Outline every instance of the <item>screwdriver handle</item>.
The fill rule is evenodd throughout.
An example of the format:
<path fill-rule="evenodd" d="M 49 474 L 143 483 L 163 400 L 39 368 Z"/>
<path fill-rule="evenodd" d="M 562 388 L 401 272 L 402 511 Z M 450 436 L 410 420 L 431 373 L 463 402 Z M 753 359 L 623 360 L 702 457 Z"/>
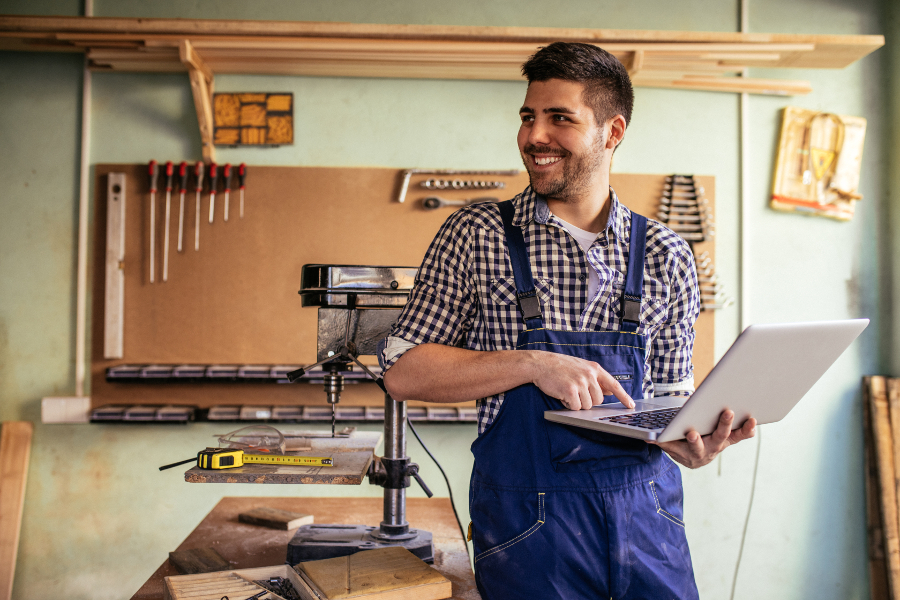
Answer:
<path fill-rule="evenodd" d="M 179 166 L 180 186 L 181 193 L 183 194 L 186 192 L 188 183 L 188 165 L 186 161 L 182 161 Z"/>
<path fill-rule="evenodd" d="M 245 181 L 247 168 L 245 163 L 241 163 L 237 169 L 240 189 L 244 189 L 245 185 Z"/>
<path fill-rule="evenodd" d="M 225 182 L 225 187 L 226 191 L 230 189 L 232 185 L 233 179 L 233 174 L 232 165 L 228 162 L 224 167 L 223 171 L 223 175 Z"/>
<path fill-rule="evenodd" d="M 211 162 L 209 166 L 210 190 L 211 195 L 215 195 L 218 184 L 218 170 L 216 162 Z"/>
<path fill-rule="evenodd" d="M 204 175 L 205 169 L 204 168 L 205 164 L 201 161 L 198 161 L 195 165 L 194 172 L 196 183 L 195 189 L 198 193 L 202 191 Z"/>
<path fill-rule="evenodd" d="M 158 169 L 158 162 L 152 159 L 149 163 L 149 167 L 148 169 L 150 181 L 150 189 L 151 193 L 155 193 L 157 191 Z"/>
<path fill-rule="evenodd" d="M 173 164 L 171 161 L 167 161 L 165 166 L 166 178 L 166 191 L 169 192 L 172 190 L 173 174 Z"/>

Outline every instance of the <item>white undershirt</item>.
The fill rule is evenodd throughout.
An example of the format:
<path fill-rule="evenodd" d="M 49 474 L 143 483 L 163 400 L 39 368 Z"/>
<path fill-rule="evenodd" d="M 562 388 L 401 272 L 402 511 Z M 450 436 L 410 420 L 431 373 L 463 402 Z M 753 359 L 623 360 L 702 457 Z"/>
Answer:
<path fill-rule="evenodd" d="M 586 231 L 575 226 L 561 219 L 558 215 L 554 215 L 565 230 L 578 242 L 587 258 L 589 249 L 593 243 L 600 234 Z M 588 259 L 588 287 L 587 304 L 589 304 L 596 294 L 599 288 L 599 276 Z"/>

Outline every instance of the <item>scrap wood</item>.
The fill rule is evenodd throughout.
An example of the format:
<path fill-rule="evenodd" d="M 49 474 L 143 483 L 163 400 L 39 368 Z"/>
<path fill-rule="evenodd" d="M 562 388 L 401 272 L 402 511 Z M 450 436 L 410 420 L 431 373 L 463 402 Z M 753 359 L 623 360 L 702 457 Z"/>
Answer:
<path fill-rule="evenodd" d="M 872 600 L 890 600 L 887 566 L 885 552 L 880 500 L 880 489 L 878 477 L 878 464 L 876 459 L 872 432 L 869 383 L 867 378 L 863 387 L 864 443 L 866 506 L 869 567 L 870 593 Z"/>
<path fill-rule="evenodd" d="M 886 382 L 884 377 L 875 376 L 867 378 L 868 396 L 873 437 L 874 454 L 877 459 L 881 514 L 890 596 L 893 600 L 900 600 L 900 533 L 898 529 L 897 494 L 892 434 L 891 429 L 889 401 L 887 395 Z"/>
<path fill-rule="evenodd" d="M 3 423 L 0 429 L 0 600 L 8 600 L 12 597 L 13 583 L 24 503 L 24 499 L 33 429 L 32 423 L 9 421 Z"/>

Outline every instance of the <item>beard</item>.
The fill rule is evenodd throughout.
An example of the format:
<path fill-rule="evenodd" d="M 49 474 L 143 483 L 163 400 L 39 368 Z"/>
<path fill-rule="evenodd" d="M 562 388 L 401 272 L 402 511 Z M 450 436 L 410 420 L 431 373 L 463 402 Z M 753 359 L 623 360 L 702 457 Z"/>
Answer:
<path fill-rule="evenodd" d="M 534 191 L 545 198 L 565 202 L 584 193 L 590 187 L 593 176 L 600 167 L 605 139 L 600 139 L 589 145 L 591 150 L 583 154 L 576 155 L 566 150 L 528 144 L 523 148 L 522 159 L 529 176 L 531 186 Z M 560 156 L 564 159 L 562 174 L 555 174 L 534 171 L 532 161 L 530 157 L 531 153 Z"/>

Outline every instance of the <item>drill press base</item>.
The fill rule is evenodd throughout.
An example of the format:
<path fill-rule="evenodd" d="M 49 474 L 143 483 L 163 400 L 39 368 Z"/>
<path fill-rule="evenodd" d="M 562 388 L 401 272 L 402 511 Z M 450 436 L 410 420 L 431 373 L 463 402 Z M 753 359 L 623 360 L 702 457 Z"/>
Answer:
<path fill-rule="evenodd" d="M 304 561 L 325 559 L 350 555 L 361 551 L 394 546 L 402 546 L 427 563 L 434 563 L 434 551 L 431 532 L 410 529 L 407 535 L 396 536 L 392 539 L 385 539 L 372 534 L 379 534 L 379 528 L 364 525 L 320 524 L 302 525 L 288 544 L 287 553 L 287 564 L 294 565 Z"/>

